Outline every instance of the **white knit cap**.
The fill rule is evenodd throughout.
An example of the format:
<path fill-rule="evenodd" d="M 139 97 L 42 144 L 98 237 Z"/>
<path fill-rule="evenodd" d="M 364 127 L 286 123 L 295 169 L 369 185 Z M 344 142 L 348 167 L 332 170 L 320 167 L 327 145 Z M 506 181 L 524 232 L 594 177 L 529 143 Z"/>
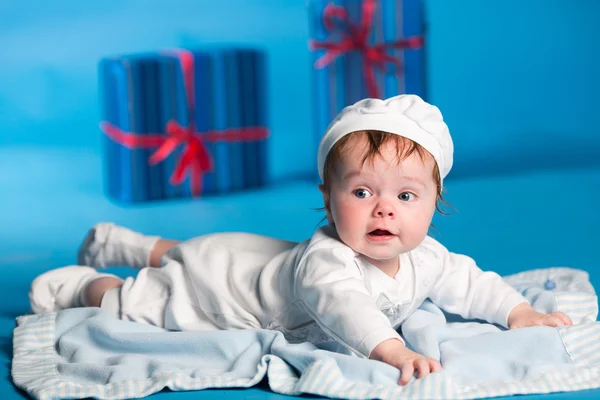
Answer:
<path fill-rule="evenodd" d="M 324 134 L 320 143 L 318 153 L 318 167 L 319 175 L 322 181 L 326 157 L 336 142 L 346 135 L 356 131 L 371 130 L 382 131 L 399 135 L 416 142 L 432 154 L 438 166 L 442 181 L 448 175 L 453 163 L 453 143 L 448 129 L 438 108 L 426 102 L 416 95 L 400 95 L 384 100 L 367 98 L 359 101 L 352 105 L 345 107 L 330 124 Z"/>

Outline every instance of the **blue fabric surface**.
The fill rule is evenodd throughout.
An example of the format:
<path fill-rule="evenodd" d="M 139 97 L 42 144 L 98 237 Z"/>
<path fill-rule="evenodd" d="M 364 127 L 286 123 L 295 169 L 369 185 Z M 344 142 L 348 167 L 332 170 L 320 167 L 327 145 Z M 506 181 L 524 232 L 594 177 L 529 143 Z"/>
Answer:
<path fill-rule="evenodd" d="M 101 161 L 98 154 L 56 149 L 20 149 L 0 149 L 0 170 L 12 172 L 0 176 L 2 190 L 0 221 L 0 267 L 4 279 L 0 281 L 0 328 L 2 351 L 0 394 L 2 399 L 27 398 L 12 385 L 9 372 L 12 355 L 12 334 L 16 317 L 28 312 L 27 293 L 30 281 L 38 274 L 49 269 L 73 263 L 77 247 L 88 228 L 98 221 L 113 221 L 141 231 L 181 239 L 215 231 L 239 230 L 270 235 L 290 240 L 301 240 L 311 235 L 323 214 L 314 210 L 322 205 L 315 183 L 297 182 L 227 197 L 188 201 L 151 204 L 137 208 L 121 207 L 108 201 L 102 194 L 100 178 Z M 468 180 L 447 180 L 447 198 L 458 210 L 447 217 L 435 216 L 433 235 L 451 250 L 471 255 L 483 269 L 496 271 L 504 275 L 526 270 L 554 266 L 567 266 L 588 271 L 593 285 L 600 288 L 600 270 L 597 259 L 597 228 L 600 224 L 597 200 L 600 196 L 600 168 L 546 170 L 503 176 L 499 175 Z M 289 398 L 269 392 L 264 383 L 258 388 L 239 390 L 210 390 L 199 392 L 162 392 L 152 396 L 157 399 L 212 398 Z M 589 390 L 581 392 L 527 397 L 533 399 L 599 398 L 600 390 Z M 109 272 L 128 275 L 133 271 L 115 268 Z"/>
<path fill-rule="evenodd" d="M 448 322 L 443 312 L 428 300 L 402 325 L 402 332 L 408 345 L 420 353 L 441 360 L 444 370 L 403 387 L 398 387 L 399 370 L 382 363 L 320 350 L 308 343 L 288 344 L 280 332 L 262 330 L 195 332 L 172 332 L 152 326 L 119 320 L 97 308 L 80 308 L 45 314 L 20 317 L 15 331 L 12 375 L 15 383 L 39 400 L 95 397 L 105 399 L 123 399 L 146 396 L 167 387 L 176 391 L 223 387 L 250 387 L 268 376 L 270 388 L 278 393 L 294 395 L 305 393 L 337 398 L 432 399 L 493 397 L 498 395 L 580 390 L 600 387 L 600 323 L 595 321 L 598 315 L 598 300 L 585 272 L 561 267 L 527 272 L 507 277 L 506 281 L 519 288 L 537 310 L 544 313 L 563 311 L 573 319 L 574 326 L 561 328 L 535 327 L 506 331 L 490 324 L 474 321 Z M 555 291 L 543 290 L 546 281 L 556 282 Z"/>

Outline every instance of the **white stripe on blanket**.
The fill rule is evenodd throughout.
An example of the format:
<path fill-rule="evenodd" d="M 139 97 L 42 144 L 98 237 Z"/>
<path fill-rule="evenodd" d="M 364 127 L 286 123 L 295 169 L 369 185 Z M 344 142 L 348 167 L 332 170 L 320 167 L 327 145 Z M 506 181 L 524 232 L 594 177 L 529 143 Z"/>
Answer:
<path fill-rule="evenodd" d="M 321 350 L 310 344 L 288 344 L 281 333 L 272 331 L 170 332 L 152 326 L 117 320 L 98 309 L 86 308 L 19 317 L 14 331 L 12 375 L 14 383 L 37 399 L 87 398 L 112 399 L 139 398 L 169 388 L 174 391 L 213 388 L 251 387 L 266 377 L 273 392 L 290 395 L 306 393 L 336 398 L 373 399 L 469 399 L 509 395 L 573 391 L 600 387 L 600 324 L 597 320 L 598 300 L 585 272 L 567 268 L 548 268 L 509 276 L 504 279 L 524 294 L 539 311 L 564 311 L 574 320 L 575 326 L 558 328 L 536 327 L 506 332 L 493 325 L 476 322 L 447 322 L 439 308 L 427 302 L 403 324 L 402 333 L 410 346 L 426 354 L 430 352 L 441 354 L 444 371 L 413 381 L 405 387 L 397 387 L 398 370 L 381 363 Z M 543 286 L 550 280 L 555 287 L 551 291 Z M 515 360 L 527 360 L 521 367 Z"/>

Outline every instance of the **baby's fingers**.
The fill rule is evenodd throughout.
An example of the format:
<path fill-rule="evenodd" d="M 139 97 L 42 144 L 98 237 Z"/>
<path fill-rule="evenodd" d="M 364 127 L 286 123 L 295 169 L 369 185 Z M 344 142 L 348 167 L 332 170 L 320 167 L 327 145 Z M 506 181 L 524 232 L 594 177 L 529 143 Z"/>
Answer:
<path fill-rule="evenodd" d="M 428 359 L 430 370 L 432 373 L 441 371 L 442 369 L 440 362 L 434 359 Z"/>
<path fill-rule="evenodd" d="M 564 325 L 568 326 L 572 326 L 573 324 L 573 323 L 570 317 L 565 314 L 561 312 L 556 312 L 552 314 L 560 319 Z"/>
<path fill-rule="evenodd" d="M 557 327 L 565 325 L 565 324 L 561 318 L 554 314 L 550 314 L 545 316 L 542 320 L 542 324 L 546 326 L 555 327 Z"/>
<path fill-rule="evenodd" d="M 430 366 L 428 360 L 424 359 L 425 358 L 420 358 L 415 361 L 415 367 L 419 374 L 418 374 L 417 378 L 422 378 L 430 373 Z"/>
<path fill-rule="evenodd" d="M 400 368 L 401 374 L 401 376 L 398 383 L 403 386 L 407 384 L 410 380 L 412 377 L 414 373 L 414 368 L 411 361 L 407 363 L 403 364 Z"/>

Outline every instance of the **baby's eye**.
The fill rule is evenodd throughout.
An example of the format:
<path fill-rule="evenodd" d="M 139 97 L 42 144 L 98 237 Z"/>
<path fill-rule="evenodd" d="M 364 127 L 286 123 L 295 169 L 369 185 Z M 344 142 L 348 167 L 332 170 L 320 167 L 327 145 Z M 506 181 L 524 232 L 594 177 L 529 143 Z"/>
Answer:
<path fill-rule="evenodd" d="M 399 194 L 398 198 L 403 201 L 411 201 L 415 199 L 415 195 L 413 193 L 407 192 L 403 192 Z"/>
<path fill-rule="evenodd" d="M 353 191 L 353 193 L 357 198 L 361 198 L 361 199 L 370 197 L 372 194 L 368 191 L 365 189 L 357 189 Z"/>

